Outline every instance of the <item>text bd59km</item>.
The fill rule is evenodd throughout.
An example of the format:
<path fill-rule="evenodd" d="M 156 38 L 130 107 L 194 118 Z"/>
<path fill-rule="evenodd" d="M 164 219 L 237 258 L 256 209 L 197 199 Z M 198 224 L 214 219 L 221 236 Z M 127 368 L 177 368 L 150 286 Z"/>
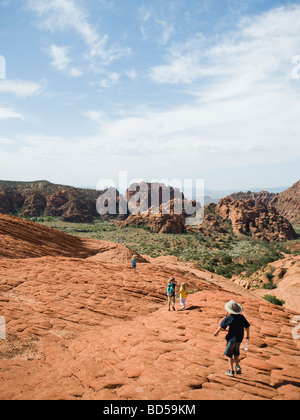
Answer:
<path fill-rule="evenodd" d="M 117 406 L 111 403 L 111 405 L 104 407 L 103 414 L 106 415 L 125 415 L 129 416 L 133 418 L 139 415 L 186 415 L 196 415 L 196 404 L 142 404 L 142 406 Z"/>

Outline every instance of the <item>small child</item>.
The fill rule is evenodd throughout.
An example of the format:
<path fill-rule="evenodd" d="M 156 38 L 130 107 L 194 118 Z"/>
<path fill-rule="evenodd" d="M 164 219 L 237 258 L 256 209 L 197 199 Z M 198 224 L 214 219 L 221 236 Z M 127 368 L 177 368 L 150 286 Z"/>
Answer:
<path fill-rule="evenodd" d="M 169 280 L 166 293 L 168 298 L 168 309 L 170 312 L 170 308 L 172 302 L 172 308 L 175 312 L 175 289 L 177 284 L 174 277 L 171 277 Z"/>
<path fill-rule="evenodd" d="M 227 342 L 227 345 L 224 354 L 226 356 L 229 358 L 229 369 L 225 374 L 232 377 L 234 376 L 233 361 L 233 355 L 236 365 L 236 374 L 241 374 L 241 370 L 239 358 L 240 352 L 240 344 L 242 343 L 244 336 L 244 329 L 246 329 L 247 335 L 246 339 L 249 340 L 250 334 L 250 325 L 246 318 L 241 314 L 243 308 L 236 301 L 231 300 L 225 304 L 225 308 L 228 314 L 221 323 L 219 327 L 214 334 L 217 337 L 220 331 L 225 331 L 228 326 L 229 330 L 225 338 Z"/>
<path fill-rule="evenodd" d="M 137 256 L 135 255 L 133 255 L 131 260 L 132 262 L 132 271 L 134 275 L 136 267 Z"/>
<path fill-rule="evenodd" d="M 188 293 L 187 286 L 185 282 L 183 282 L 180 287 L 179 295 L 180 297 L 180 304 L 182 307 L 181 311 L 182 310 L 185 310 L 186 303 L 186 299 L 188 295 Z"/>

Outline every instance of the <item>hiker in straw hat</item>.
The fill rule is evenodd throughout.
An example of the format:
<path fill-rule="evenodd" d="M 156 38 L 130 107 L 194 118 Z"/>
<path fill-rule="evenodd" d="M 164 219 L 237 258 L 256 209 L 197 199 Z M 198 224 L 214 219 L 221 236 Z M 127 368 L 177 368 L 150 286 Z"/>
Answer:
<path fill-rule="evenodd" d="M 246 339 L 249 340 L 250 332 L 250 325 L 246 318 L 241 314 L 242 310 L 242 306 L 233 300 L 231 300 L 225 304 L 225 309 L 228 314 L 221 323 L 219 327 L 214 334 L 217 337 L 220 331 L 225 331 L 228 326 L 229 330 L 225 338 L 227 342 L 226 348 L 224 353 L 229 359 L 229 369 L 225 374 L 232 377 L 234 376 L 233 357 L 236 364 L 235 370 L 236 374 L 241 374 L 241 370 L 239 358 L 240 352 L 240 344 L 242 343 L 244 336 L 244 330 L 246 329 L 247 336 Z"/>

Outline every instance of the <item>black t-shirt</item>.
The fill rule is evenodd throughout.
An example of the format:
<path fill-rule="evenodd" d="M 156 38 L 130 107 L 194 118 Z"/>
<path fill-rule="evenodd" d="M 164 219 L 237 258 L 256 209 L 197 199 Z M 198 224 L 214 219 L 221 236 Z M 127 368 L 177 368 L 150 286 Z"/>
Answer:
<path fill-rule="evenodd" d="M 226 329 L 229 325 L 229 331 L 225 338 L 227 341 L 232 342 L 242 342 L 244 337 L 244 329 L 246 329 L 250 327 L 250 325 L 244 316 L 240 314 L 234 315 L 232 314 L 228 316 L 221 322 L 220 326 L 222 329 Z"/>

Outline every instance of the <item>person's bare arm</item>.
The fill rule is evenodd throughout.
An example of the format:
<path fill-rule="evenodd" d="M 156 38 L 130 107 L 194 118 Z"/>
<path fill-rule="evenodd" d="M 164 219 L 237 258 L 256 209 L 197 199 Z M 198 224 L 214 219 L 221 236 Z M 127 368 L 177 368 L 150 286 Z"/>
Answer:
<path fill-rule="evenodd" d="M 219 332 L 222 331 L 226 331 L 222 328 L 220 327 L 215 331 L 214 336 L 218 336 Z"/>
<path fill-rule="evenodd" d="M 246 333 L 246 339 L 249 340 L 250 338 L 250 328 L 247 328 L 246 331 L 247 335 Z"/>

